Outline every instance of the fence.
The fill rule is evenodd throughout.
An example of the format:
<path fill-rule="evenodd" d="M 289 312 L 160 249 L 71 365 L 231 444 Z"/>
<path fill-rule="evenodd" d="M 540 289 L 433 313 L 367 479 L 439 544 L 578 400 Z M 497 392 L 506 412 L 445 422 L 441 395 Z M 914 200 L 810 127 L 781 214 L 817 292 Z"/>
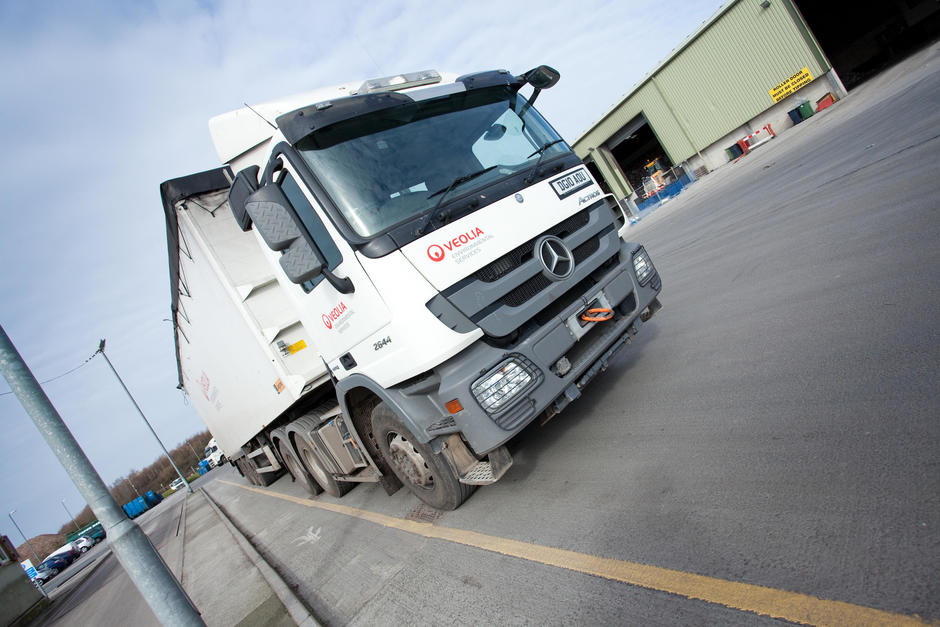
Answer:
<path fill-rule="evenodd" d="M 679 194 L 682 190 L 693 182 L 693 179 L 683 170 L 674 166 L 664 178 L 672 181 L 652 192 L 645 200 L 637 203 L 637 208 L 640 212 L 652 209 L 659 206 L 664 200 L 667 200 Z"/>

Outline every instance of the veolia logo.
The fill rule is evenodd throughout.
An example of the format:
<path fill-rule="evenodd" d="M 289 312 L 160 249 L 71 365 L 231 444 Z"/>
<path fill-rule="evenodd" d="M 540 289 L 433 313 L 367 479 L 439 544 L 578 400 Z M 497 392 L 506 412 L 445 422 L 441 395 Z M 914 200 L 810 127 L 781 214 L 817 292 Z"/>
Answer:
<path fill-rule="evenodd" d="M 442 246 L 435 244 L 430 245 L 427 250 L 427 254 L 430 259 L 435 262 L 439 262 L 443 260 L 445 256 L 444 248 L 450 251 L 467 244 L 471 241 L 484 234 L 484 232 L 478 226 L 446 242 Z"/>
<path fill-rule="evenodd" d="M 427 252 L 430 259 L 435 262 L 439 262 L 443 260 L 445 255 L 444 251 L 442 247 L 436 244 L 433 244 L 428 247 Z"/>
<path fill-rule="evenodd" d="M 338 320 L 342 313 L 346 311 L 347 309 L 346 305 L 342 302 L 329 312 L 322 315 L 322 320 L 327 329 L 332 329 L 333 323 Z"/>

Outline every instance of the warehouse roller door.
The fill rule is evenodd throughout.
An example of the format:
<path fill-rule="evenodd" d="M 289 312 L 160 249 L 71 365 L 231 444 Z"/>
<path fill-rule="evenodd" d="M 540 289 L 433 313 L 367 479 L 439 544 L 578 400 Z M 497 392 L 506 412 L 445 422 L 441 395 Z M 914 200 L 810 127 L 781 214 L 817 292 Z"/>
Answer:
<path fill-rule="evenodd" d="M 606 143 L 608 147 L 632 189 L 642 198 L 651 188 L 649 179 L 654 176 L 660 187 L 673 179 L 671 172 L 673 164 L 643 114 L 640 114 L 624 127 Z"/>
<path fill-rule="evenodd" d="M 793 0 L 796 6 L 845 86 L 850 89 L 937 39 L 940 34 L 940 4 L 935 0 L 883 0 L 877 3 L 860 3 L 855 0 Z"/>

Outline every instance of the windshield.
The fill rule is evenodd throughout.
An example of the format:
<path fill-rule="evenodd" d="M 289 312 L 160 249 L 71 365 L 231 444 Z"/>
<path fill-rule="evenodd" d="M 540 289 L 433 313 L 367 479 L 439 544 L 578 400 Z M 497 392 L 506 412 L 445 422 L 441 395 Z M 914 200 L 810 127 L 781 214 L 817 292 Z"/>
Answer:
<path fill-rule="evenodd" d="M 453 198 L 534 166 L 569 150 L 548 123 L 514 91 L 506 86 L 468 91 L 423 101 L 411 102 L 340 122 L 316 131 L 299 142 L 296 147 L 353 229 L 361 236 L 371 237 L 397 224 L 429 211 Z"/>

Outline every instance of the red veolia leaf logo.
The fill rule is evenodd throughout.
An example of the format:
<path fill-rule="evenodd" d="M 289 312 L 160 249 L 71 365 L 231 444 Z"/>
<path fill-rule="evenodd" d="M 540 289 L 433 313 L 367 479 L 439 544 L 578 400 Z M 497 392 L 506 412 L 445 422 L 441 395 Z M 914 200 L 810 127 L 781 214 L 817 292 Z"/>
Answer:
<path fill-rule="evenodd" d="M 443 260 L 445 256 L 444 251 L 442 247 L 436 244 L 431 244 L 427 250 L 427 254 L 430 259 L 435 262 L 439 262 Z"/>

